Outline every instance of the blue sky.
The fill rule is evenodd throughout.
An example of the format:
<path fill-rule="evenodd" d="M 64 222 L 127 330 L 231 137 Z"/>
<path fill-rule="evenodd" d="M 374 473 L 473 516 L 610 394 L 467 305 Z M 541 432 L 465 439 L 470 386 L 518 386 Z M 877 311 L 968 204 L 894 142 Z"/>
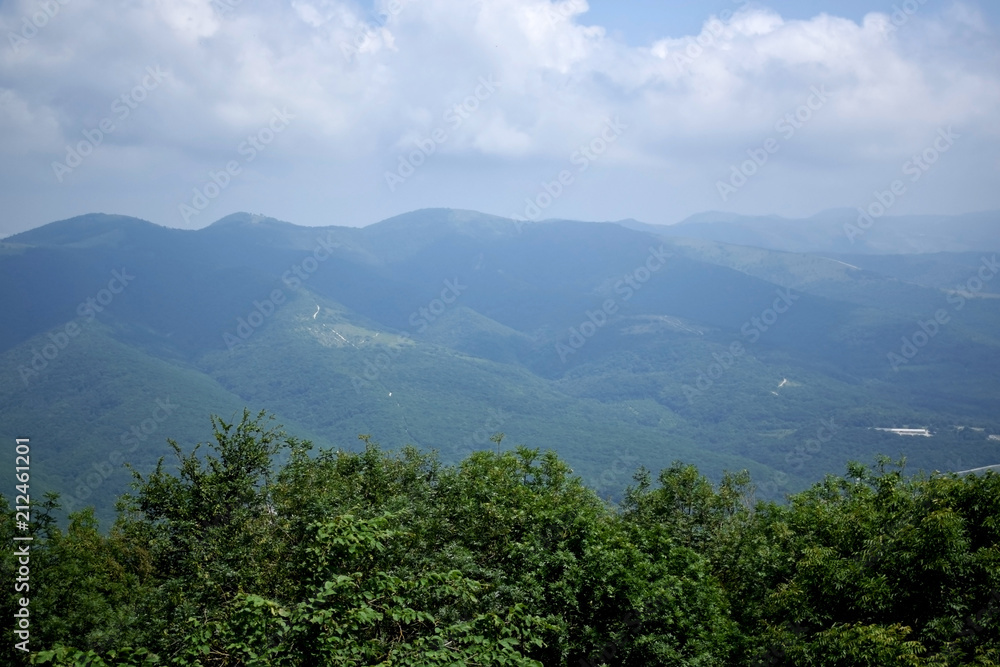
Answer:
<path fill-rule="evenodd" d="M 773 9 L 786 19 L 808 19 L 822 13 L 832 14 L 860 23 L 865 15 L 872 12 L 892 13 L 894 4 L 899 7 L 902 3 L 897 0 L 868 1 L 864 0 L 784 0 L 762 3 L 727 0 L 699 3 L 676 0 L 592 0 L 586 21 L 605 26 L 611 32 L 618 32 L 629 44 L 642 45 L 665 36 L 680 36 L 698 33 L 707 15 L 720 13 L 727 9 L 734 11 L 746 5 Z M 995 25 L 1000 14 L 1000 2 L 971 4 Z M 935 5 L 939 9 L 947 3 L 929 1 L 922 5 L 921 11 L 929 7 L 933 10 Z"/>
<path fill-rule="evenodd" d="M 352 0 L 128 0 L 0 1 L 0 202 L 0 236 L 95 210 L 132 215 L 171 227 L 200 228 L 234 211 L 261 213 L 303 225 L 364 225 L 417 208 L 444 206 L 529 218 L 636 219 L 665 225 L 706 210 L 805 217 L 829 208 L 865 206 L 897 188 L 888 214 L 949 213 L 1000 209 L 1000 53 L 998 3 L 945 0 L 680 3 L 672 0 L 385 0 L 363 3 Z"/>
<path fill-rule="evenodd" d="M 612 33 L 618 32 L 628 43 L 635 45 L 647 44 L 665 36 L 679 37 L 699 33 L 707 15 L 719 14 L 725 10 L 736 11 L 747 3 L 722 0 L 700 3 L 675 0 L 596 0 L 589 3 L 590 9 L 587 15 L 587 22 L 604 26 Z M 872 11 L 891 9 L 891 3 L 881 4 L 869 2 L 844 1 L 835 3 L 821 0 L 800 0 L 779 2 L 753 3 L 754 6 L 771 8 L 787 19 L 808 19 L 825 12 L 860 22 L 864 15 Z"/>

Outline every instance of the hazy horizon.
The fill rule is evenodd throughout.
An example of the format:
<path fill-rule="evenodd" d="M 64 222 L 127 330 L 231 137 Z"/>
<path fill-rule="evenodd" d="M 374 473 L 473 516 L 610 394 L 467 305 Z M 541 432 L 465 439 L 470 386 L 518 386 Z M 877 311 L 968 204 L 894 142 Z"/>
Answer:
<path fill-rule="evenodd" d="M 90 0 L 57 1 L 48 9 L 24 0 L 0 6 L 0 23 L 9 38 L 0 53 L 3 236 L 96 210 L 132 216 L 179 228 L 202 228 L 228 211 L 254 211 L 299 224 L 361 226 L 413 210 L 437 207 L 469 209 L 506 217 L 675 222 L 704 211 L 803 218 L 831 208 L 867 206 L 899 181 L 889 214 L 954 214 L 1000 209 L 1000 191 L 996 187 L 1000 93 L 1000 50 L 996 36 L 1000 8 L 986 2 L 858 2 L 724 1 L 702 8 L 671 2 L 616 4 L 578 0 L 505 0 L 468 6 L 455 0 L 370 2 L 300 0 L 284 7 L 244 0 L 206 0 L 112 8 Z"/>
<path fill-rule="evenodd" d="M 0 238 L 3 241 L 18 234 L 39 229 L 48 225 L 85 217 L 89 215 L 102 215 L 131 217 L 168 229 L 195 231 L 207 228 L 229 217 L 243 214 L 293 225 L 299 227 L 341 227 L 364 228 L 421 211 L 438 210 L 464 211 L 487 215 L 497 215 L 481 211 L 451 207 L 428 207 L 404 212 L 354 225 L 332 222 L 320 224 L 304 224 L 295 220 L 287 220 L 270 215 L 265 212 L 233 211 L 206 221 L 203 226 L 191 228 L 179 227 L 157 221 L 119 213 L 100 211 L 85 212 L 58 220 L 51 220 L 30 228 L 11 233 Z M 660 223 L 654 223 L 627 216 L 614 219 L 574 220 L 574 222 L 597 223 L 616 223 L 630 221 L 648 225 L 669 227 L 685 223 L 702 216 L 734 216 L 750 219 L 762 219 L 769 218 L 792 222 L 798 221 L 805 222 L 832 213 L 857 214 L 857 210 L 846 207 L 834 207 L 799 217 L 785 216 L 773 213 L 749 214 L 736 214 L 724 211 L 708 210 L 694 213 L 681 219 Z M 918 213 L 903 215 L 886 214 L 882 220 L 921 217 L 952 217 L 1000 214 L 1000 210 L 985 209 L 954 214 Z M 551 217 L 525 221 L 532 223 L 539 223 L 569 220 L 569 218 Z M 497 217 L 512 219 L 506 216 L 498 215 Z"/>

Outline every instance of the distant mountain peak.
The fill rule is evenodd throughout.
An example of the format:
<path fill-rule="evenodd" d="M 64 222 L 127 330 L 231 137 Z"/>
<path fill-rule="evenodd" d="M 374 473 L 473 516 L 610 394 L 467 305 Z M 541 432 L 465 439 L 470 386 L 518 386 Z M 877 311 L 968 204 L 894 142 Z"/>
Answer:
<path fill-rule="evenodd" d="M 393 216 L 367 226 L 367 227 L 409 225 L 436 225 L 452 227 L 466 223 L 501 221 L 513 223 L 510 219 L 467 209 L 437 208 L 423 208 Z"/>
<path fill-rule="evenodd" d="M 775 214 L 761 215 L 747 215 L 730 212 L 718 211 L 707 211 L 694 214 L 677 223 L 678 225 L 693 224 L 716 223 L 744 223 L 750 221 L 760 220 L 777 221 L 785 221 L 789 219 Z"/>
<path fill-rule="evenodd" d="M 483 237 L 492 237 L 516 235 L 521 229 L 516 221 L 507 218 L 465 209 L 426 208 L 394 216 L 362 228 L 369 238 L 377 237 L 383 234 L 389 234 L 407 237 L 416 234 L 442 235 L 456 232 L 464 236 Z M 428 239 L 420 239 L 421 244 Z"/>
<path fill-rule="evenodd" d="M 237 212 L 221 218 L 208 226 L 208 228 L 215 228 L 241 226 L 286 226 L 293 227 L 297 225 L 257 213 L 241 212 Z"/>
<path fill-rule="evenodd" d="M 148 221 L 129 216 L 100 213 L 91 213 L 51 223 L 7 237 L 4 242 L 18 244 L 41 246 L 76 246 L 80 247 L 105 244 L 111 241 L 117 241 L 131 233 L 167 229 Z"/>

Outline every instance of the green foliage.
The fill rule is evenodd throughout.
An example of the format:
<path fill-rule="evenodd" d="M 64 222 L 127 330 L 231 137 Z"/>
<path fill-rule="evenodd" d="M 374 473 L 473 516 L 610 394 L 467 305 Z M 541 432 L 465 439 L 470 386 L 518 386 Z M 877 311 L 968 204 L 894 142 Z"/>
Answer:
<path fill-rule="evenodd" d="M 618 507 L 601 500 L 553 453 L 518 447 L 479 452 L 452 466 L 413 448 L 387 453 L 365 435 L 363 452 L 320 450 L 272 428 L 265 414 L 245 413 L 237 424 L 213 418 L 213 442 L 187 453 L 174 442 L 178 466 L 135 475 L 134 492 L 120 499 L 118 521 L 107 534 L 99 532 L 91 511 L 73 512 L 65 531 L 53 522 L 57 499 L 50 497 L 34 508 L 31 593 L 33 665 L 88 666 L 531 665 L 839 665 L 1000 666 L 1000 475 L 906 475 L 902 466 L 881 458 L 874 468 L 852 463 L 843 477 L 829 477 L 781 505 L 755 500 L 749 474 L 727 474 L 715 485 L 692 466 L 676 463 L 656 476 L 640 468 Z M 4 499 L 0 528 L 8 540 L 13 536 L 13 513 Z M 8 549 L 0 564 L 12 579 L 16 564 Z M 16 600 L 8 593 L 3 606 L 11 614 Z M 23 657 L 3 648 L 9 665 Z"/>
<path fill-rule="evenodd" d="M 990 664 L 1000 656 L 997 610 L 1000 596 L 1000 533 L 996 517 L 1000 516 L 1000 476 L 991 473 L 982 477 L 932 476 L 905 477 L 901 468 L 881 459 L 875 471 L 853 463 L 845 477 L 831 478 L 790 499 L 789 506 L 766 506 L 756 513 L 749 532 L 764 535 L 768 549 L 744 550 L 742 557 L 750 560 L 764 587 L 746 578 L 735 580 L 737 595 L 748 603 L 740 619 L 745 627 L 756 628 L 770 647 L 784 647 L 787 665 L 807 664 L 819 654 L 832 664 Z"/>
<path fill-rule="evenodd" d="M 387 529 L 385 519 L 361 520 L 346 514 L 322 524 L 313 524 L 304 556 L 311 575 L 299 602 L 286 606 L 255 595 L 246 595 L 230 623 L 221 632 L 233 642 L 227 648 L 247 665 L 384 664 L 415 665 L 538 665 L 518 652 L 520 644 L 542 643 L 530 637 L 534 627 L 544 625 L 517 604 L 502 615 L 479 613 L 467 620 L 444 621 L 442 607 L 473 609 L 482 586 L 457 571 L 427 573 L 405 580 L 374 568 L 395 532 Z"/>

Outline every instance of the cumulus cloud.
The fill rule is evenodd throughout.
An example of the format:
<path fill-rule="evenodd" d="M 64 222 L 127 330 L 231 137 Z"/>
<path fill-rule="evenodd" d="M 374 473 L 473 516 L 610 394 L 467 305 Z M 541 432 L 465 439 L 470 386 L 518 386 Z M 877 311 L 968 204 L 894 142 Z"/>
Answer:
<path fill-rule="evenodd" d="M 858 22 L 829 13 L 794 21 L 764 7 L 706 17 L 700 33 L 633 46 L 588 21 L 585 0 L 386 0 L 370 12 L 347 0 L 295 0 L 289 4 L 230 0 L 51 1 L 58 11 L 39 15 L 39 3 L 20 0 L 0 5 L 0 29 L 8 40 L 0 54 L 0 140 L 4 154 L 4 198 L 12 202 L 4 233 L 88 210 L 96 201 L 115 211 L 115 196 L 127 189 L 148 195 L 129 211 L 172 226 L 201 226 L 234 210 L 251 208 L 306 224 L 366 222 L 422 205 L 468 206 L 506 215 L 582 143 L 590 142 L 608 118 L 619 117 L 630 127 L 588 175 L 588 186 L 565 194 L 551 212 L 562 217 L 637 217 L 663 223 L 697 210 L 721 207 L 714 183 L 746 152 L 777 133 L 776 125 L 807 103 L 815 86 L 830 94 L 774 158 L 774 166 L 728 206 L 746 212 L 802 213 L 828 205 L 847 205 L 945 126 L 954 126 L 971 139 L 951 155 L 952 169 L 978 173 L 995 162 L 1000 85 L 996 34 L 975 6 L 956 2 L 937 12 L 928 5 L 904 21 L 874 11 Z M 177 209 L 212 172 L 237 159 L 242 173 L 196 218 L 180 219 Z M 419 164 L 419 179 L 389 190 L 384 176 L 438 128 L 448 135 Z M 52 165 L 109 117 L 116 125 L 84 161 L 58 181 Z M 294 115 L 287 128 L 248 162 L 239 147 L 266 127 L 275 108 Z M 967 190 L 947 198 L 955 210 L 996 206 L 996 196 L 971 177 Z M 151 66 L 168 73 L 161 84 L 132 99 Z M 477 101 L 459 123 L 447 115 L 472 97 Z M 500 87 L 486 97 L 476 92 L 483 77 L 492 77 Z M 112 108 L 124 97 L 130 113 L 123 119 Z M 635 184 L 627 199 L 620 197 L 622 182 Z M 489 173 L 489 188 L 474 181 Z M 343 220 L 329 208 L 338 201 Z"/>

